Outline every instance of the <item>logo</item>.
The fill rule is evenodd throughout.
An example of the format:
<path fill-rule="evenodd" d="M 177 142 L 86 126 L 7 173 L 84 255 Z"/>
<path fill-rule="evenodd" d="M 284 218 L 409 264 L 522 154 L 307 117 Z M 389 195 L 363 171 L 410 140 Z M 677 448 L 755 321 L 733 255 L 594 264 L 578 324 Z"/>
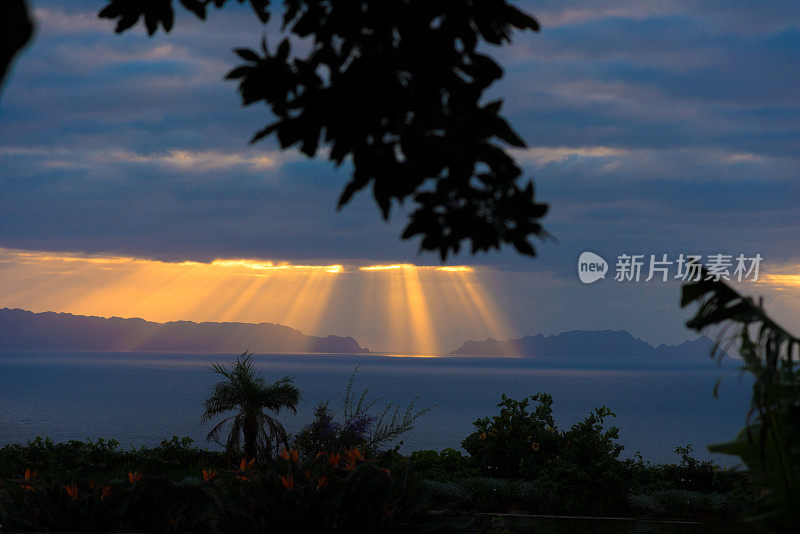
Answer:
<path fill-rule="evenodd" d="M 600 279 L 604 279 L 608 269 L 608 264 L 603 258 L 596 254 L 587 251 L 581 254 L 578 261 L 578 275 L 581 282 L 585 284 L 590 284 Z"/>

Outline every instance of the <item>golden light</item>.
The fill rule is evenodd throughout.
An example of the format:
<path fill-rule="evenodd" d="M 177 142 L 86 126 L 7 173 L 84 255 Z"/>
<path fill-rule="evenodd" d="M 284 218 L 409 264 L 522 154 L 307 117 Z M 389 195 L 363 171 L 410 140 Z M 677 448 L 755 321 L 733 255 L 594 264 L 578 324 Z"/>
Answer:
<path fill-rule="evenodd" d="M 800 288 L 800 275 L 794 274 L 762 274 L 756 282 L 773 285 L 775 290 L 781 290 L 785 288 Z"/>
<path fill-rule="evenodd" d="M 366 271 L 381 271 L 388 270 L 411 269 L 418 271 L 425 271 L 430 270 L 448 272 L 474 272 L 474 268 L 467 266 L 418 266 L 411 264 L 389 264 L 387 265 L 373 265 L 360 267 L 359 270 Z"/>
<path fill-rule="evenodd" d="M 216 259 L 210 263 L 215 266 L 241 268 L 268 271 L 283 271 L 340 273 L 344 271 L 343 265 L 295 265 L 284 262 L 280 263 L 257 261 L 245 259 L 227 260 Z"/>
<path fill-rule="evenodd" d="M 418 266 L 408 263 L 358 266 L 338 263 L 301 263 L 249 258 L 219 258 L 209 262 L 167 262 L 132 257 L 25 251 L 0 248 L 0 307 L 21 308 L 36 312 L 55 311 L 84 315 L 136 317 L 159 322 L 179 320 L 225 322 L 268 322 L 286 325 L 312 335 L 350 335 L 369 349 L 397 353 L 431 354 L 450 352 L 466 339 L 508 338 L 507 321 L 498 310 L 482 280 L 484 273 L 470 266 Z"/>
<path fill-rule="evenodd" d="M 498 310 L 473 267 L 465 266 L 416 266 L 412 264 L 365 265 L 359 270 L 390 277 L 383 312 L 391 326 L 391 346 L 406 346 L 408 351 L 419 354 L 453 350 L 439 334 L 448 323 L 457 322 L 464 333 L 462 340 L 490 337 L 508 339 L 512 336 L 506 325 L 507 321 Z"/>

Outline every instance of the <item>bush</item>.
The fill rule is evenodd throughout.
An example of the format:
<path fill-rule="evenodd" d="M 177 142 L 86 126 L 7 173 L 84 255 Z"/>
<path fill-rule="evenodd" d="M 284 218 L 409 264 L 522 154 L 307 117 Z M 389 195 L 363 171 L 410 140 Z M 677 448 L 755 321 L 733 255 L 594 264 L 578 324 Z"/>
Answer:
<path fill-rule="evenodd" d="M 409 465 L 401 472 L 393 471 L 365 459 L 356 448 L 343 453 L 319 453 L 316 458 L 302 460 L 297 451 L 285 451 L 278 460 L 266 462 L 260 469 L 251 469 L 243 464 L 241 470 L 212 484 L 210 490 L 217 505 L 219 527 L 226 532 L 402 532 L 451 530 L 455 525 L 428 511 L 428 495 L 412 476 Z"/>
<path fill-rule="evenodd" d="M 303 456 L 312 457 L 319 451 L 340 451 L 357 447 L 368 456 L 376 454 L 378 448 L 395 441 L 406 432 L 413 429 L 416 420 L 430 410 L 415 410 L 413 400 L 401 414 L 400 408 L 388 402 L 379 413 L 373 413 L 373 409 L 378 404 L 379 399 L 368 399 L 369 388 L 364 389 L 359 395 L 355 395 L 353 388 L 357 367 L 348 383 L 342 401 L 341 420 L 337 420 L 336 414 L 330 409 L 328 402 L 322 402 L 315 408 L 313 421 L 305 427 L 294 437 L 292 444 Z M 395 446 L 395 451 L 400 447 L 401 442 Z"/>
<path fill-rule="evenodd" d="M 173 484 L 163 478 L 147 479 L 134 472 L 129 472 L 129 480 L 97 485 L 91 481 L 69 482 L 53 479 L 47 480 L 38 478 L 33 471 L 27 470 L 21 479 L 4 480 L 0 489 L 0 523 L 6 531 L 171 531 L 202 531 L 210 509 L 206 495 L 200 488 L 182 487 Z"/>
<path fill-rule="evenodd" d="M 408 458 L 412 463 L 415 471 L 422 477 L 433 480 L 448 480 L 455 477 L 460 478 L 479 475 L 480 471 L 471 457 L 465 456 L 459 451 L 448 447 L 440 452 L 432 450 L 413 451 Z"/>
<path fill-rule="evenodd" d="M 617 443 L 618 430 L 615 426 L 605 430 L 605 418 L 615 416 L 607 407 L 597 408 L 582 421 L 573 425 L 568 431 L 558 431 L 552 413 L 553 397 L 541 392 L 520 401 L 513 400 L 504 395 L 498 405 L 501 409 L 498 416 L 480 419 L 474 423 L 476 431 L 465 439 L 462 444 L 485 474 L 502 478 L 515 478 L 534 479 L 552 474 L 553 470 L 564 471 L 587 472 L 593 477 L 605 474 L 608 470 L 622 470 L 618 457 L 624 447 Z M 538 403 L 532 411 L 527 410 L 529 401 Z"/>
<path fill-rule="evenodd" d="M 165 477 L 143 477 L 135 472 L 128 472 L 126 480 L 99 484 L 89 481 L 71 481 L 41 478 L 28 468 L 22 477 L 0 481 L 0 521 L 5 529 L 13 531 L 39 531 L 62 530 L 74 531 L 309 532 L 401 532 L 450 530 L 456 524 L 428 510 L 428 493 L 416 482 L 408 464 L 403 470 L 391 471 L 375 462 L 365 460 L 356 448 L 343 453 L 323 453 L 312 459 L 302 460 L 297 451 L 285 451 L 277 460 L 266 460 L 260 465 L 242 460 L 238 470 L 207 469 L 202 472 L 203 478 L 194 484 L 174 484 Z"/>
<path fill-rule="evenodd" d="M 475 432 L 467 437 L 462 443 L 463 448 L 468 452 L 487 475 L 508 478 L 535 478 L 540 475 L 544 466 L 553 461 L 560 451 L 561 440 L 552 415 L 552 396 L 542 393 L 538 393 L 519 402 L 504 395 L 499 404 L 500 414 L 491 418 L 482 418 L 473 423 L 476 428 Z M 528 411 L 529 400 L 538 403 L 532 412 Z"/>
<path fill-rule="evenodd" d="M 126 473 L 132 470 L 151 473 L 156 472 L 166 475 L 173 475 L 178 481 L 191 472 L 196 473 L 204 467 L 224 467 L 224 458 L 222 453 L 197 448 L 190 437 L 173 436 L 170 440 L 164 439 L 157 447 L 122 450 L 116 440 L 78 441 L 74 440 L 63 443 L 55 443 L 49 438 L 38 437 L 24 445 L 12 444 L 0 447 L 0 477 L 13 478 L 28 469 L 35 470 L 43 477 L 63 478 L 67 480 L 84 479 L 107 480 L 115 478 L 126 478 Z"/>
<path fill-rule="evenodd" d="M 689 519 L 707 519 L 712 515 L 715 519 L 732 521 L 740 518 L 746 511 L 749 505 L 749 498 L 745 493 L 735 492 L 725 494 L 673 489 L 675 490 L 664 490 L 642 495 L 631 495 L 628 500 L 632 510 L 642 514 L 659 517 Z"/>

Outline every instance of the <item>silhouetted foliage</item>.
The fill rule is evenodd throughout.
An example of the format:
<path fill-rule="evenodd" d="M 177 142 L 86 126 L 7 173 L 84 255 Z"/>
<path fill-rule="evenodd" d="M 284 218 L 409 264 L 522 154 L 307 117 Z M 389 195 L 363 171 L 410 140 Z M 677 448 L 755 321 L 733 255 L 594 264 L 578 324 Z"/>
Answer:
<path fill-rule="evenodd" d="M 763 518 L 777 531 L 794 532 L 800 531 L 800 371 L 797 366 L 800 355 L 800 339 L 790 334 L 771 319 L 763 309 L 762 302 L 742 295 L 722 281 L 705 279 L 683 286 L 681 306 L 696 302 L 699 306 L 697 313 L 687 323 L 687 327 L 700 331 L 708 327 L 722 325 L 726 327 L 719 336 L 717 346 L 724 343 L 738 345 L 742 361 L 741 371 L 754 376 L 753 393 L 747 425 L 732 442 L 708 447 L 712 451 L 740 456 L 751 472 L 754 484 L 762 490 L 762 496 L 756 501 L 754 510 L 756 517 Z"/>
<path fill-rule="evenodd" d="M 255 134 L 253 142 L 274 133 L 282 148 L 296 147 L 311 158 L 321 150 L 336 166 L 350 160 L 354 174 L 339 198 L 339 208 L 369 184 L 384 218 L 389 218 L 393 202 L 412 198 L 415 205 L 401 238 L 421 237 L 421 250 L 437 250 L 443 259 L 460 250 L 463 241 L 470 241 L 473 254 L 509 244 L 522 254 L 536 255 L 529 238 L 549 236 L 540 224 L 548 205 L 536 202 L 532 182 L 521 183 L 522 171 L 504 146 L 525 147 L 524 142 L 500 114 L 502 100 L 484 103 L 484 92 L 504 74 L 502 68 L 483 51 L 486 44 L 500 46 L 510 42 L 514 30 L 539 30 L 537 20 L 503 0 L 467 0 L 459 3 L 442 0 L 286 0 L 282 23 L 283 39 L 272 50 L 263 39 L 259 50 L 240 48 L 235 51 L 244 62 L 226 76 L 237 81 L 244 106 L 264 102 L 277 119 Z M 172 30 L 174 18 L 173 0 L 109 0 L 98 16 L 116 20 L 116 32 L 124 32 L 142 19 L 149 34 Z M 180 0 L 179 4 L 203 20 L 208 6 L 223 7 L 228 0 Z M 248 0 L 262 24 L 269 20 L 269 0 Z M 303 53 L 293 52 L 292 42 L 304 41 Z"/>
<path fill-rule="evenodd" d="M 366 457 L 372 457 L 382 447 L 397 441 L 405 433 L 412 430 L 417 419 L 427 413 L 429 409 L 414 410 L 415 399 L 401 412 L 400 407 L 388 402 L 379 410 L 373 410 L 381 400 L 368 398 L 369 388 L 365 388 L 358 394 L 352 389 L 357 371 L 357 367 L 350 378 L 342 399 L 342 406 L 339 418 L 329 407 L 329 402 L 320 402 L 315 408 L 313 421 L 302 429 L 293 439 L 293 445 L 305 456 L 312 457 L 319 451 L 339 451 L 356 447 L 360 449 Z M 395 452 L 403 442 L 398 442 L 394 448 Z"/>
<path fill-rule="evenodd" d="M 219 435 L 229 422 L 230 428 L 225 445 L 227 457 L 231 459 L 241 451 L 247 459 L 269 456 L 278 444 L 288 447 L 288 436 L 282 424 L 272 416 L 264 412 L 264 408 L 276 414 L 284 407 L 296 413 L 296 407 L 302 397 L 301 392 L 294 386 L 293 379 L 287 376 L 269 385 L 253 368 L 249 353 L 245 352 L 234 363 L 230 369 L 218 363 L 212 366 L 212 370 L 223 377 L 223 381 L 217 383 L 212 393 L 204 402 L 205 411 L 202 418 L 205 423 L 218 415 L 233 411 L 235 415 L 230 416 L 217 423 L 208 434 L 207 439 L 220 443 Z"/>
<path fill-rule="evenodd" d="M 4 0 L 0 13 L 0 90 L 8 73 L 11 63 L 16 55 L 29 41 L 33 33 L 33 24 L 30 19 L 25 0 Z"/>

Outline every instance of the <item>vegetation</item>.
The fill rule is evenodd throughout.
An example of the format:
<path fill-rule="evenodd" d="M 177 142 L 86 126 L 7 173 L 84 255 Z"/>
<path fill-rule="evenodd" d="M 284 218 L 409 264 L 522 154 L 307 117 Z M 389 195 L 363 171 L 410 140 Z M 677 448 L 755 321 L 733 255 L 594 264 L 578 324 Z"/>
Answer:
<path fill-rule="evenodd" d="M 219 437 L 226 425 L 231 424 L 225 446 L 227 457 L 231 459 L 240 454 L 240 443 L 245 457 L 250 458 L 271 456 L 274 448 L 280 445 L 288 447 L 288 436 L 282 424 L 274 417 L 263 411 L 267 409 L 277 415 L 282 408 L 286 408 L 296 413 L 296 407 L 302 397 L 301 392 L 294 386 L 292 377 L 285 377 L 269 385 L 253 368 L 249 353 L 245 352 L 235 361 L 230 370 L 225 366 L 218 363 L 213 365 L 212 370 L 223 377 L 223 381 L 217 383 L 212 393 L 204 402 L 203 422 L 210 421 L 215 416 L 236 410 L 236 415 L 230 416 L 217 423 L 208 434 L 207 439 L 220 443 Z"/>
<path fill-rule="evenodd" d="M 793 336 L 773 321 L 764 311 L 761 302 L 741 295 L 722 281 L 703 280 L 683 285 L 682 306 L 698 303 L 698 312 L 686 325 L 698 331 L 715 326 L 724 326 L 718 340 L 718 345 L 737 346 L 742 359 L 741 371 L 754 377 L 752 402 L 747 425 L 732 442 L 709 447 L 713 451 L 738 456 L 747 466 L 752 475 L 754 490 L 760 495 L 753 509 L 753 518 L 763 519 L 774 530 L 784 532 L 800 532 L 800 372 L 797 367 L 800 356 L 800 339 Z"/>
<path fill-rule="evenodd" d="M 676 452 L 681 458 L 680 464 L 655 466 L 644 463 L 640 457 L 633 460 L 619 460 L 624 447 L 618 443 L 618 428 L 606 426 L 606 420 L 615 414 L 606 407 L 596 408 L 584 419 L 565 430 L 559 430 L 552 412 L 553 399 L 549 394 L 539 393 L 519 401 L 502 396 L 499 415 L 474 422 L 476 431 L 465 439 L 461 446 L 471 455 L 463 458 L 456 450 L 443 451 L 437 463 L 435 453 L 412 453 L 412 461 L 418 462 L 422 475 L 433 474 L 435 494 L 454 500 L 460 506 L 476 506 L 482 509 L 521 509 L 533 513 L 585 515 L 641 514 L 672 517 L 693 517 L 701 510 L 717 518 L 734 519 L 746 509 L 749 496 L 745 490 L 746 474 L 736 471 L 724 471 L 712 462 L 701 462 L 691 457 L 692 447 L 677 447 Z M 685 493 L 690 501 L 702 503 L 682 510 L 670 502 L 661 503 L 676 491 Z"/>
<path fill-rule="evenodd" d="M 204 468 L 193 480 L 176 483 L 161 477 L 130 470 L 124 479 L 101 481 L 40 476 L 29 468 L 19 478 L 4 479 L 0 488 L 0 523 L 6 531 L 77 531 L 306 532 L 338 531 L 343 532 L 432 532 L 450 530 L 456 523 L 440 515 L 429 513 L 427 506 L 427 493 L 420 491 L 409 469 L 391 471 L 377 462 L 365 459 L 357 448 L 341 453 L 322 453 L 313 458 L 301 459 L 296 451 L 284 450 L 280 457 L 259 462 L 242 460 L 236 470 Z"/>
<path fill-rule="evenodd" d="M 722 469 L 714 463 L 693 458 L 691 446 L 676 447 L 679 463 L 654 466 L 638 458 L 622 460 L 615 427 L 606 428 L 606 420 L 613 415 L 606 407 L 593 410 L 584 420 L 560 431 L 552 415 L 552 396 L 537 394 L 519 401 L 504 396 L 499 404 L 500 415 L 475 421 L 476 431 L 464 440 L 464 447 L 471 455 L 458 450 L 415 451 L 406 457 L 393 450 L 366 454 L 362 448 L 345 446 L 342 432 L 329 450 L 284 449 L 274 458 L 243 460 L 232 470 L 223 453 L 200 450 L 188 438 L 165 440 L 159 447 L 122 451 L 114 441 L 56 443 L 40 438 L 25 445 L 10 445 L 0 449 L 0 522 L 8 528 L 38 530 L 71 528 L 84 530 L 263 531 L 266 525 L 280 525 L 280 530 L 405 531 L 454 528 L 453 516 L 465 518 L 479 512 L 618 516 L 737 521 L 751 504 L 747 473 Z M 450 514 L 433 514 L 431 510 L 450 510 Z"/>
<path fill-rule="evenodd" d="M 341 419 L 323 403 L 316 408 L 313 421 L 291 439 L 277 420 L 262 411 L 296 406 L 301 396 L 288 377 L 269 386 L 255 371 L 248 355 L 243 353 L 229 369 L 217 364 L 212 369 L 224 378 L 205 402 L 206 416 L 237 410 L 214 428 L 217 432 L 227 420 L 236 435 L 225 443 L 226 453 L 201 450 L 188 438 L 173 437 L 152 448 L 122 450 L 116 441 L 54 443 L 40 437 L 26 444 L 0 447 L 0 523 L 5 530 L 205 531 L 216 532 L 317 531 L 368 532 L 449 530 L 465 525 L 464 519 L 477 512 L 639 517 L 736 521 L 750 508 L 749 473 L 722 469 L 713 462 L 694 459 L 690 445 L 675 448 L 679 463 L 653 466 L 639 457 L 622 460 L 617 428 L 606 424 L 615 414 L 606 407 L 595 408 L 583 420 L 561 430 L 553 415 L 554 398 L 543 392 L 518 401 L 502 395 L 497 415 L 475 420 L 475 430 L 462 441 L 463 450 L 415 451 L 406 457 L 399 453 L 399 445 L 380 451 L 407 431 L 426 410 L 414 411 L 413 401 L 404 412 L 390 404 L 373 413 L 378 401 L 369 399 L 367 389 L 354 394 L 355 371 L 342 398 Z M 276 456 L 269 454 L 277 442 L 285 445 Z"/>
<path fill-rule="evenodd" d="M 313 421 L 299 432 L 293 441 L 293 446 L 308 456 L 315 456 L 319 451 L 348 449 L 357 447 L 369 456 L 376 453 L 380 447 L 392 442 L 408 431 L 412 429 L 416 420 L 430 410 L 428 409 L 415 410 L 413 400 L 401 414 L 400 407 L 388 402 L 378 414 L 372 411 L 381 400 L 368 398 L 369 388 L 365 388 L 359 395 L 354 392 L 353 385 L 357 371 L 357 367 L 347 385 L 342 401 L 341 419 L 337 420 L 336 415 L 329 407 L 329 402 L 322 402 L 315 408 Z M 403 444 L 401 442 L 395 445 L 395 451 Z"/>
<path fill-rule="evenodd" d="M 225 458 L 222 453 L 198 448 L 189 437 L 174 436 L 169 440 L 163 440 L 160 445 L 150 448 L 145 447 L 123 450 L 117 441 L 100 439 L 95 442 L 70 441 L 65 443 L 54 443 L 51 439 L 38 437 L 25 445 L 9 444 L 0 448 L 0 478 L 15 478 L 27 470 L 36 471 L 40 478 L 62 478 L 72 480 L 85 479 L 99 482 L 126 478 L 129 471 L 156 474 L 178 482 L 189 476 L 195 476 L 205 467 L 221 468 L 225 466 Z"/>

